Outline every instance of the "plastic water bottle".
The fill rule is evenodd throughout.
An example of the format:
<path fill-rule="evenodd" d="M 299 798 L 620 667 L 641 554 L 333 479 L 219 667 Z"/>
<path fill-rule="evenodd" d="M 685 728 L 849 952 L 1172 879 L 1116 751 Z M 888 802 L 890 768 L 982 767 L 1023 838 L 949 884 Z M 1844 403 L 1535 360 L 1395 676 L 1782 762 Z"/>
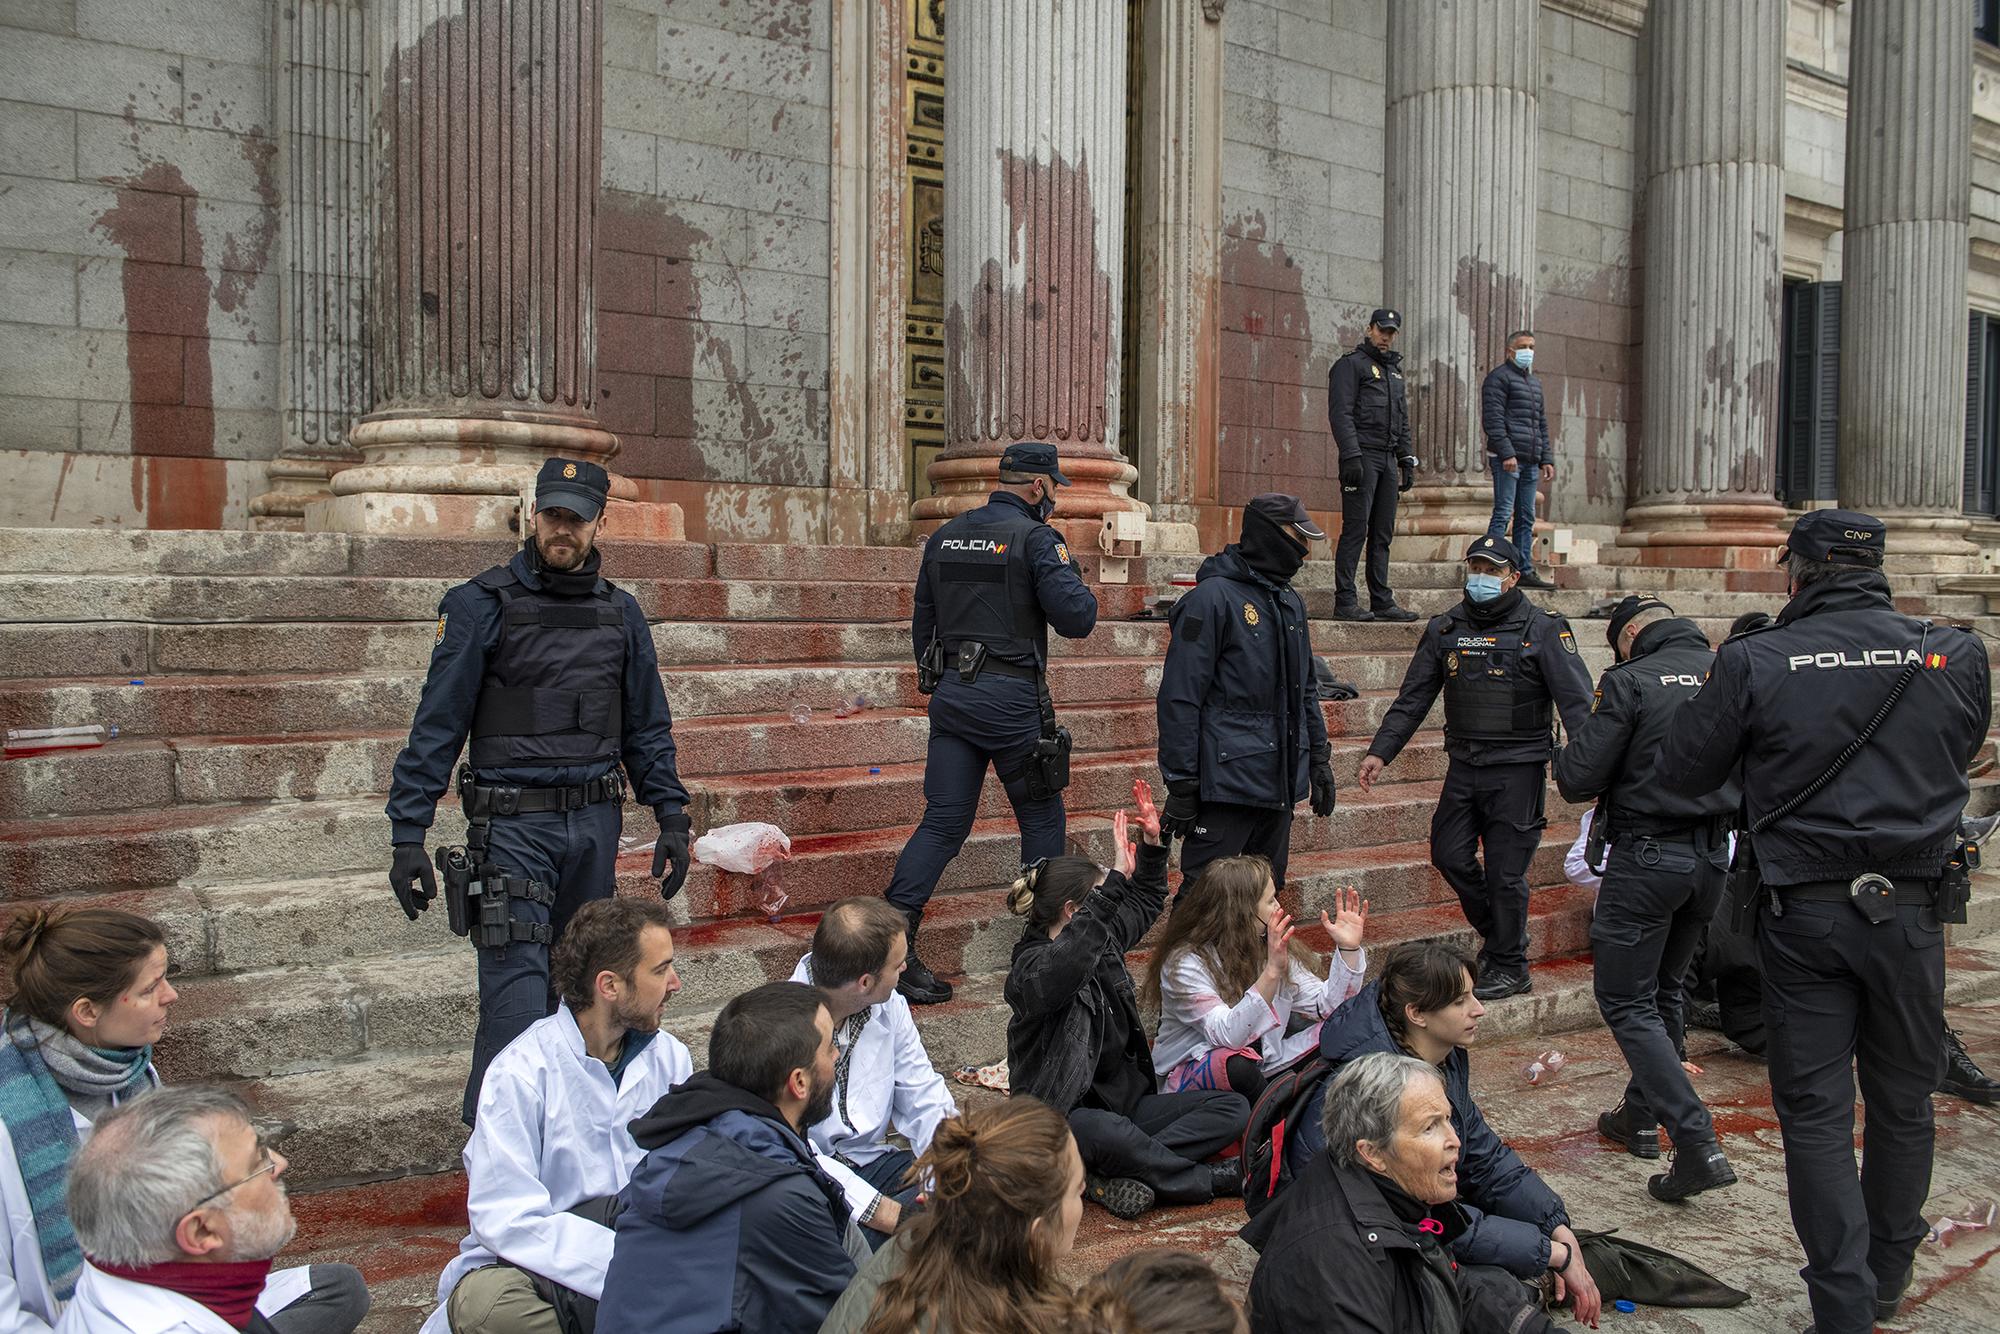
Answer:
<path fill-rule="evenodd" d="M 867 710 L 869 706 L 869 699 L 864 695 L 858 695 L 849 700 L 844 700 L 834 708 L 834 717 L 839 718 L 845 718 L 859 714 Z"/>
<path fill-rule="evenodd" d="M 5 738 L 5 754 L 10 757 L 30 755 L 55 750 L 93 748 L 102 746 L 107 738 L 106 729 L 99 725 L 81 725 L 50 728 L 24 729 L 8 729 Z M 109 731 L 109 738 L 116 738 L 119 730 L 114 726 Z"/>
<path fill-rule="evenodd" d="M 794 724 L 803 725 L 809 723 L 813 717 L 811 707 L 800 701 L 793 701 L 790 706 L 789 713 Z"/>
<path fill-rule="evenodd" d="M 1551 1078 L 1560 1071 L 1566 1062 L 1566 1057 L 1561 1051 L 1549 1050 L 1540 1053 L 1522 1068 L 1523 1077 L 1531 1085 L 1537 1085 L 1545 1078 Z"/>

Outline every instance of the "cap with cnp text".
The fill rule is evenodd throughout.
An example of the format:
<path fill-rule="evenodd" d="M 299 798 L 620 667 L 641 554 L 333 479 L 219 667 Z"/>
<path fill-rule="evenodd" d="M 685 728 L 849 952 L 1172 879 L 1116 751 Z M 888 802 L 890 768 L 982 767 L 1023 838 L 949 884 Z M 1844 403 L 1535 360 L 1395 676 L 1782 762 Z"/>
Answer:
<path fill-rule="evenodd" d="M 1611 613 L 1607 636 L 1608 643 L 1615 649 L 1623 631 L 1637 615 L 1652 609 L 1661 609 L 1671 613 L 1673 609 L 1669 604 L 1655 597 L 1642 594 L 1629 594 L 1615 605 Z"/>
<path fill-rule="evenodd" d="M 1388 308 L 1377 308 L 1372 313 L 1370 319 L 1371 325 L 1390 331 L 1399 329 L 1401 321 L 1400 313 L 1395 310 Z"/>
<path fill-rule="evenodd" d="M 1884 526 L 1879 519 L 1863 513 L 1838 509 L 1808 511 L 1795 524 L 1785 546 L 1778 553 L 1781 562 L 1793 553 L 1818 562 L 1877 569 L 1882 564 L 1885 550 Z"/>
<path fill-rule="evenodd" d="M 559 508 L 573 512 L 586 522 L 596 519 L 607 501 L 609 480 L 607 472 L 599 465 L 585 461 L 550 457 L 542 466 L 537 481 L 535 511 Z"/>
<path fill-rule="evenodd" d="M 1485 536 L 1475 539 L 1467 549 L 1464 559 L 1480 561 L 1520 569 L 1521 563 L 1517 550 L 1511 542 L 1502 537 Z"/>
<path fill-rule="evenodd" d="M 1020 442 L 1007 446 L 1001 457 L 999 466 L 1001 473 L 1038 473 L 1048 475 L 1059 485 L 1070 485 L 1069 479 L 1060 471 L 1058 450 L 1054 445 L 1038 442 Z"/>
<path fill-rule="evenodd" d="M 1295 527 L 1300 535 L 1312 540 L 1323 540 L 1327 535 L 1311 518 L 1302 501 L 1295 496 L 1281 493 L 1263 493 L 1252 498 L 1245 508 L 1247 512 L 1254 512 L 1276 523 Z"/>

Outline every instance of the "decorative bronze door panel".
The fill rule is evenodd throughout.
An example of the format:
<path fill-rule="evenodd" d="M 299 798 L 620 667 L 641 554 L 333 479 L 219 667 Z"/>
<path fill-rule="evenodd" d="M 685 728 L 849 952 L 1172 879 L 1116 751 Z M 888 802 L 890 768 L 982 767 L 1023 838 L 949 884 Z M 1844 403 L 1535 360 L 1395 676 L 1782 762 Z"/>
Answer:
<path fill-rule="evenodd" d="M 944 212 L 944 0 L 903 0 L 907 5 L 904 108 L 907 151 L 904 197 L 906 245 L 905 348 L 906 365 L 904 427 L 909 493 L 914 499 L 931 493 L 925 470 L 945 445 L 944 348 L 943 344 Z"/>

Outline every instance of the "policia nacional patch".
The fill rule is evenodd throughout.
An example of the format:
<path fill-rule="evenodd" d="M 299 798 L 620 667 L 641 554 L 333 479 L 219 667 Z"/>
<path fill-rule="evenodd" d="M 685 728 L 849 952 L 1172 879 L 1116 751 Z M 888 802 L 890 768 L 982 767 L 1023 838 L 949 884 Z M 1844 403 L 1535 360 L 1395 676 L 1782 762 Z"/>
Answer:
<path fill-rule="evenodd" d="M 1252 603 L 1245 601 L 1242 607 L 1242 613 L 1246 624 L 1253 627 L 1257 626 L 1260 620 L 1258 612 Z"/>
<path fill-rule="evenodd" d="M 441 613 L 437 623 L 434 644 L 441 644 L 445 636 L 448 617 L 448 613 Z"/>
<path fill-rule="evenodd" d="M 1572 631 L 1565 627 L 1559 633 L 1559 642 L 1562 648 L 1572 656 L 1578 653 Z"/>

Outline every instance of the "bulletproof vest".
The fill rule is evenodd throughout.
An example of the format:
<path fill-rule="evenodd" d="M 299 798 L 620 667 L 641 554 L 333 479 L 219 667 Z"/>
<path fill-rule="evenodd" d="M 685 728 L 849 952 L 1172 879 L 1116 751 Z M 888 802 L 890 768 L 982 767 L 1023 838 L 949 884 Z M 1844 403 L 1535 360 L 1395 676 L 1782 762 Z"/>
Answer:
<path fill-rule="evenodd" d="M 501 602 L 501 635 L 488 661 L 472 723 L 470 761 L 475 768 L 579 765 L 617 758 L 622 728 L 622 680 L 626 655 L 624 619 L 612 586 L 600 578 L 589 596 L 561 596 L 529 589 L 504 565 L 477 576 L 474 582 L 493 591 Z"/>
<path fill-rule="evenodd" d="M 932 539 L 925 567 L 937 619 L 937 633 L 949 656 L 968 639 L 985 643 L 993 656 L 1020 666 L 1039 668 L 1046 662 L 1047 623 L 1036 595 L 1026 540 L 1040 521 L 1009 506 L 989 505 L 951 519 Z"/>
<path fill-rule="evenodd" d="M 1553 731 L 1553 701 L 1545 688 L 1529 677 L 1524 667 L 1536 609 L 1524 603 L 1518 614 L 1498 623 L 1480 626 L 1459 613 L 1447 625 L 1441 641 L 1445 656 L 1444 698 L 1447 734 L 1455 740 L 1506 742 L 1548 741 Z"/>

